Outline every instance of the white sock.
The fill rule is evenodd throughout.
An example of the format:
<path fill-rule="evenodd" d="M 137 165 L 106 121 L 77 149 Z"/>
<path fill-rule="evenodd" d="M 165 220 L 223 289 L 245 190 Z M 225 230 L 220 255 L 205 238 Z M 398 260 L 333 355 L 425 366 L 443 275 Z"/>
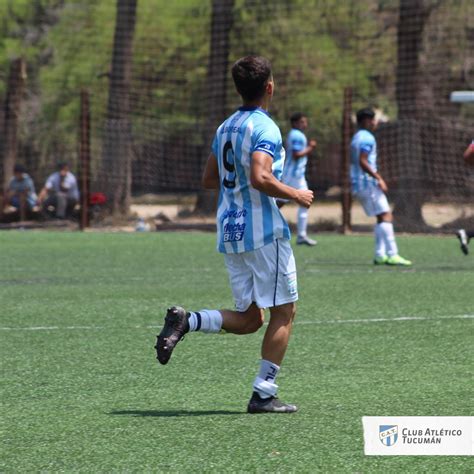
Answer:
<path fill-rule="evenodd" d="M 379 224 L 382 230 L 387 251 L 389 257 L 393 256 L 398 255 L 398 249 L 394 233 L 393 224 L 390 222 L 383 222 Z"/>
<path fill-rule="evenodd" d="M 276 395 L 278 387 L 275 383 L 275 379 L 280 369 L 279 366 L 267 360 L 262 359 L 260 364 L 260 368 L 259 373 L 255 379 L 253 385 L 254 390 L 258 393 L 261 398 L 268 398 Z"/>
<path fill-rule="evenodd" d="M 205 309 L 198 312 L 190 312 L 189 319 L 190 331 L 201 331 L 207 333 L 217 333 L 221 331 L 222 325 L 222 316 L 220 312 L 216 310 L 209 310 Z"/>
<path fill-rule="evenodd" d="M 308 210 L 307 209 L 303 207 L 299 207 L 298 211 L 297 228 L 297 233 L 298 237 L 306 237 L 307 235 Z"/>
<path fill-rule="evenodd" d="M 377 257 L 381 257 L 386 256 L 386 249 L 385 242 L 382 225 L 383 224 L 380 223 L 376 224 L 374 229 L 375 237 L 375 256 Z"/>

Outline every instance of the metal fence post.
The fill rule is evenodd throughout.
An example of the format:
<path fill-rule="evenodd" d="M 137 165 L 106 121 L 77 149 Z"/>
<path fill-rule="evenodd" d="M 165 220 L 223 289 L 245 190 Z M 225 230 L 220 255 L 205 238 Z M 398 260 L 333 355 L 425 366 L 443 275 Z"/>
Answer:
<path fill-rule="evenodd" d="M 80 150 L 79 154 L 80 168 L 80 185 L 81 199 L 80 222 L 80 229 L 83 230 L 90 225 L 89 218 L 90 175 L 90 118 L 89 95 L 88 91 L 82 88 L 80 95 Z"/>
<path fill-rule="evenodd" d="M 352 132 L 351 114 L 352 112 L 352 88 L 347 86 L 344 91 L 342 126 L 341 167 L 341 193 L 342 215 L 342 233 L 345 234 L 351 231 L 351 204 L 352 204 L 349 172 L 350 164 L 350 143 Z"/>

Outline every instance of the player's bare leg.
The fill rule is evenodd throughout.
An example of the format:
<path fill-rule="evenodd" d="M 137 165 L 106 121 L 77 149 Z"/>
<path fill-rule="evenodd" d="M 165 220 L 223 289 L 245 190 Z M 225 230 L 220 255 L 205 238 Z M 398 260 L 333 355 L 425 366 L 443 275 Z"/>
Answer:
<path fill-rule="evenodd" d="M 230 333 L 243 335 L 244 334 L 249 334 L 257 331 L 264 324 L 264 311 L 258 308 L 256 304 L 252 303 L 248 309 L 244 312 L 240 312 L 229 310 L 222 310 L 221 312 L 223 320 L 222 329 Z"/>
<path fill-rule="evenodd" d="M 158 361 L 163 365 L 167 364 L 176 345 L 183 339 L 185 334 L 191 331 L 201 331 L 209 333 L 217 333 L 223 330 L 226 332 L 237 334 L 247 334 L 255 332 L 263 325 L 264 319 L 264 315 L 263 310 L 259 309 L 253 302 L 246 311 L 242 312 L 227 310 L 202 310 L 198 312 L 188 312 L 180 307 L 173 307 L 168 309 L 165 319 L 165 323 L 163 329 L 157 337 L 157 342 L 155 346 Z"/>
<path fill-rule="evenodd" d="M 292 324 L 295 316 L 296 308 L 295 302 L 282 305 L 270 308 L 271 317 L 262 343 L 262 358 L 268 360 L 277 365 L 281 365 L 283 359 L 286 351 L 292 328 Z"/>

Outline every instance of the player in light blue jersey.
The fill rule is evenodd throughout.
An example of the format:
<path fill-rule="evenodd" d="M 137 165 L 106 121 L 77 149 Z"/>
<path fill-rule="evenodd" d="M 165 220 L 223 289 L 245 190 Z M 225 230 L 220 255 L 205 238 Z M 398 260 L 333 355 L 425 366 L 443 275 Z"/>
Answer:
<path fill-rule="evenodd" d="M 410 266 L 411 262 L 398 255 L 398 249 L 393 230 L 393 217 L 385 194 L 388 190 L 387 185 L 378 171 L 377 164 L 377 146 L 374 134 L 377 124 L 375 118 L 375 114 L 372 109 L 367 108 L 357 111 L 358 132 L 353 137 L 351 143 L 351 160 L 350 175 L 353 195 L 360 201 L 367 215 L 376 217 L 377 221 L 375 228 L 375 249 L 374 264 L 380 264 Z"/>
<path fill-rule="evenodd" d="M 218 127 L 203 177 L 204 188 L 219 189 L 217 216 L 217 249 L 223 253 L 237 310 L 203 310 L 196 312 L 186 312 L 181 306 L 168 309 L 163 330 L 158 337 L 156 346 L 159 363 L 166 364 L 171 356 L 173 349 L 186 333 L 199 330 L 210 333 L 225 332 L 244 334 L 256 332 L 264 322 L 264 308 L 270 308 L 270 320 L 263 339 L 259 373 L 253 382 L 253 393 L 247 408 L 249 413 L 275 412 L 295 412 L 297 406 L 281 402 L 276 396 L 278 386 L 275 381 L 286 350 L 296 309 L 295 303 L 298 298 L 295 261 L 289 241 L 290 235 L 288 225 L 277 207 L 275 198 L 293 199 L 301 206 L 309 207 L 313 199 L 313 191 L 296 189 L 280 182 L 285 156 L 280 131 L 267 112 L 273 95 L 274 85 L 269 60 L 256 56 L 247 56 L 237 61 L 232 68 L 232 74 L 237 91 L 242 97 L 243 105 Z"/>
<path fill-rule="evenodd" d="M 282 181 L 288 185 L 300 189 L 308 189 L 305 173 L 309 154 L 315 149 L 317 144 L 315 140 L 308 141 L 304 133 L 308 125 L 307 117 L 301 113 L 293 113 L 290 119 L 292 128 L 288 135 L 286 143 L 286 151 L 287 157 L 284 168 Z M 297 229 L 297 244 L 302 244 L 310 246 L 315 246 L 317 241 L 310 239 L 307 235 L 308 209 L 301 205 L 298 210 Z M 283 200 L 279 200 L 278 204 L 280 208 L 286 202 Z"/>
<path fill-rule="evenodd" d="M 281 178 L 285 157 L 280 131 L 269 115 L 267 111 L 258 107 L 242 106 L 218 128 L 212 147 L 213 156 L 223 158 L 217 161 L 218 173 L 222 177 L 217 214 L 218 251 L 228 254 L 246 252 L 258 249 L 279 239 L 290 239 L 289 227 L 275 203 L 275 199 L 252 186 L 251 177 L 252 154 L 258 151 L 262 152 L 273 160 L 272 171 L 276 180 Z"/>

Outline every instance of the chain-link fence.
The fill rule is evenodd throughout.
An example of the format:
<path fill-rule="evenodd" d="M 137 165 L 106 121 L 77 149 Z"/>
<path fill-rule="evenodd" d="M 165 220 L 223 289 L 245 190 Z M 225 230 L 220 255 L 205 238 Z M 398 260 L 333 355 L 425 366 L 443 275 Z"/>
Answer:
<path fill-rule="evenodd" d="M 79 95 L 82 88 L 89 90 L 91 107 L 91 190 L 104 192 L 117 212 L 125 211 L 132 195 L 171 193 L 200 193 L 200 177 L 214 129 L 240 103 L 230 77 L 230 66 L 237 58 L 249 54 L 266 55 L 272 62 L 277 91 L 270 111 L 285 136 L 289 129 L 289 115 L 298 110 L 309 118 L 308 137 L 318 140 L 318 148 L 308 164 L 307 176 L 310 186 L 318 190 L 318 200 L 339 199 L 341 187 L 343 92 L 349 86 L 353 93 L 352 110 L 369 105 L 375 108 L 384 123 L 377 133 L 382 173 L 386 175 L 397 214 L 405 219 L 405 228 L 427 230 L 421 210 L 427 202 L 473 203 L 474 181 L 462 158 L 462 151 L 473 138 L 474 105 L 449 102 L 452 90 L 474 89 L 474 4 L 468 0 L 323 0 L 181 0 L 176 2 L 136 0 L 68 0 L 60 1 L 38 1 L 38 12 L 4 31 L 3 38 L 13 37 L 27 54 L 28 78 L 19 121 L 19 150 L 17 159 L 26 165 L 39 185 L 58 161 L 68 161 L 78 170 Z M 13 6 L 9 15 L 20 15 Z M 205 209 L 205 198 L 197 201 Z"/>

